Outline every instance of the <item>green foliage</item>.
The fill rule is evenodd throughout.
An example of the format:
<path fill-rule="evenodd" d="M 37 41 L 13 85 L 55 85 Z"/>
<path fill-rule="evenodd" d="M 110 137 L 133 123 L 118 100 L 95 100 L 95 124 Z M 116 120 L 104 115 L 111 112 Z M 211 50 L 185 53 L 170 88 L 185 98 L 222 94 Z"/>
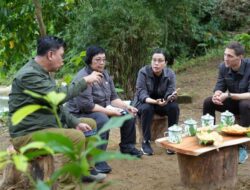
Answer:
<path fill-rule="evenodd" d="M 22 172 L 26 172 L 28 167 L 28 161 L 27 157 L 26 157 L 23 155 L 15 155 L 11 158 L 13 158 L 13 161 L 16 167 L 16 169 L 17 169 Z"/>
<path fill-rule="evenodd" d="M 139 1 L 108 0 L 99 0 L 101 1 L 89 0 L 90 4 L 83 6 L 77 10 L 77 18 L 72 19 L 72 27 L 68 29 L 67 38 L 71 39 L 73 47 L 77 48 L 78 52 L 84 50 L 89 45 L 94 44 L 98 44 L 107 50 L 107 57 L 108 61 L 107 66 L 110 72 L 114 77 L 115 83 L 123 88 L 128 97 L 132 97 L 137 72 L 141 66 L 147 64 L 147 56 L 152 47 L 157 47 L 160 43 L 161 29 L 159 21 L 152 12 Z"/>
<path fill-rule="evenodd" d="M 183 63 L 180 59 L 190 58 L 206 54 L 210 48 L 216 48 L 222 44 L 228 36 L 225 33 L 224 29 L 236 30 L 241 26 L 247 28 L 250 22 L 250 18 L 248 15 L 250 5 L 250 1 L 242 0 L 233 1 L 221 0 L 202 0 L 198 1 L 194 0 L 134 0 L 59 0 L 49 1 L 41 0 L 43 19 L 47 30 L 47 34 L 60 36 L 66 39 L 68 48 L 67 48 L 64 67 L 57 76 L 63 79 L 67 84 L 71 82 L 72 76 L 85 65 L 82 60 L 85 54 L 86 47 L 91 44 L 97 44 L 102 46 L 106 49 L 108 62 L 107 66 L 110 72 L 114 77 L 115 84 L 124 90 L 126 98 L 132 98 L 134 92 L 136 76 L 139 69 L 150 62 L 150 51 L 156 47 L 161 47 L 167 50 L 171 56 L 170 64 L 177 60 L 179 66 Z M 0 74 L 0 83 L 5 84 L 9 84 L 13 76 L 16 72 L 29 58 L 34 57 L 36 53 L 35 48 L 36 40 L 39 36 L 39 29 L 34 15 L 35 8 L 32 0 L 28 0 L 24 1 L 12 0 L 13 1 L 3 0 L 0 3 L 0 68 L 2 71 Z"/>
<path fill-rule="evenodd" d="M 217 8 L 216 12 L 217 18 L 220 22 L 221 28 L 225 30 L 235 31 L 236 30 L 240 27 L 245 27 L 249 26 L 250 20 L 249 14 L 250 6 L 250 1 L 246 0 L 237 0 L 233 1 L 223 0 L 219 0 L 217 4 Z"/>
<path fill-rule="evenodd" d="M 220 46 L 216 49 L 214 49 L 208 50 L 207 54 L 203 56 L 198 57 L 189 59 L 186 57 L 182 57 L 178 59 L 175 60 L 175 64 L 172 67 L 173 70 L 177 73 L 182 71 L 188 68 L 190 68 L 194 66 L 195 65 L 200 65 L 207 61 L 213 60 L 214 59 L 218 59 L 222 54 L 223 56 L 224 48 Z"/>
<path fill-rule="evenodd" d="M 234 39 L 239 42 L 243 45 L 244 45 L 246 52 L 249 52 L 250 50 L 250 34 L 244 33 L 240 34 L 235 35 Z"/>
<path fill-rule="evenodd" d="M 82 151 L 85 145 L 82 142 L 75 146 L 69 138 L 63 135 L 49 132 L 39 131 L 33 134 L 32 139 L 34 141 L 20 148 L 20 153 L 15 152 L 10 156 L 6 151 L 0 152 L 0 164 L 1 168 L 5 167 L 7 163 L 13 162 L 18 170 L 26 174 L 29 178 L 34 186 L 38 190 L 46 190 L 50 188 L 61 175 L 69 174 L 73 176 L 82 188 L 81 176 L 85 175 L 89 175 L 89 167 L 97 162 L 115 159 L 123 159 L 132 160 L 137 158 L 132 156 L 123 154 L 119 152 L 107 152 L 99 149 L 96 147 L 108 142 L 101 140 L 100 134 L 113 128 L 122 126 L 124 121 L 131 118 L 130 114 L 122 117 L 117 117 L 111 118 L 97 134 L 88 138 L 87 146 L 86 150 Z M 61 153 L 71 161 L 54 172 L 50 180 L 45 182 L 39 180 L 35 182 L 28 172 L 28 161 L 42 155 Z M 27 90 L 24 92 L 35 98 L 44 100 L 51 106 L 49 107 L 41 105 L 27 105 L 14 113 L 12 119 L 13 123 L 19 122 L 29 114 L 36 111 L 38 109 L 49 109 L 58 118 L 57 109 L 58 105 L 62 102 L 66 95 L 59 93 L 51 92 L 44 96 Z M 57 121 L 59 126 L 62 126 L 59 119 Z M 89 156 L 93 159 L 88 160 Z M 105 185 L 101 188 L 103 188 L 110 184 Z"/>
<path fill-rule="evenodd" d="M 37 190 L 51 190 L 50 186 L 43 182 L 44 181 L 38 180 L 36 186 L 35 186 Z"/>
<path fill-rule="evenodd" d="M 33 40 L 39 35 L 37 31 L 38 27 L 34 19 L 34 7 L 30 5 L 31 0 L 26 1 L 12 0 L 14 1 L 2 0 L 0 4 L 1 9 L 0 10 L 0 44 L 1 48 L 0 53 L 0 67 L 4 74 L 11 69 L 12 65 L 15 65 L 15 70 L 21 67 L 25 60 L 26 60 L 31 48 Z"/>

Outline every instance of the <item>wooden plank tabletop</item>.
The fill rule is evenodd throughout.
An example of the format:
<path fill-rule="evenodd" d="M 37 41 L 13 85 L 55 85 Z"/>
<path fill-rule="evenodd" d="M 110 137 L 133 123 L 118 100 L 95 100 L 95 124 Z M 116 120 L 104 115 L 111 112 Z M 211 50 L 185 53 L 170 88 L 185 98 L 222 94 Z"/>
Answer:
<path fill-rule="evenodd" d="M 185 137 L 183 138 L 181 143 L 179 144 L 170 143 L 167 139 L 167 137 L 160 138 L 155 141 L 157 145 L 164 148 L 173 150 L 177 152 L 178 153 L 195 156 L 200 156 L 198 155 L 223 147 L 225 147 L 240 144 L 250 141 L 250 138 L 243 136 L 223 136 L 223 142 L 220 146 L 216 147 L 212 145 L 210 146 L 201 145 L 198 143 L 198 139 L 195 137 Z"/>

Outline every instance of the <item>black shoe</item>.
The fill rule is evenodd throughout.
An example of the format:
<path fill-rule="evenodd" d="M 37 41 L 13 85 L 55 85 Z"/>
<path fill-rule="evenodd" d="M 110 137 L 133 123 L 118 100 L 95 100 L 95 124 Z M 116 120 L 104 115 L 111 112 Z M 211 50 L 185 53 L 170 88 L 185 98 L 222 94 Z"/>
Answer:
<path fill-rule="evenodd" d="M 175 151 L 173 151 L 169 149 L 167 149 L 166 152 L 168 155 L 172 155 L 175 154 Z"/>
<path fill-rule="evenodd" d="M 98 173 L 109 173 L 113 170 L 111 168 L 107 163 L 107 162 L 102 161 L 104 162 L 99 162 L 95 164 L 95 168 Z"/>
<path fill-rule="evenodd" d="M 93 167 L 90 171 L 90 175 L 88 176 L 83 176 L 82 178 L 82 182 L 101 182 L 105 179 L 107 175 L 102 173 L 98 173 Z"/>
<path fill-rule="evenodd" d="M 150 141 L 143 141 L 141 150 L 143 153 L 143 154 L 151 156 L 149 155 L 153 155 L 153 149 L 151 148 Z"/>
<path fill-rule="evenodd" d="M 141 158 L 142 154 L 142 152 L 134 147 L 129 147 L 131 148 L 121 148 L 120 151 L 125 154 L 129 154 L 133 156 L 135 156 L 139 158 Z"/>

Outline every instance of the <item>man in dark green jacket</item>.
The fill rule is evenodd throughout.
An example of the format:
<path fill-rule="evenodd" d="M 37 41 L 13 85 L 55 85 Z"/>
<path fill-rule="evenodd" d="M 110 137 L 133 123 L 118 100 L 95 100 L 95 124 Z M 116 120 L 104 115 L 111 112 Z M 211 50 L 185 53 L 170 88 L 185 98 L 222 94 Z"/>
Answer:
<path fill-rule="evenodd" d="M 102 74 L 97 72 L 92 72 L 90 75 L 80 79 L 69 86 L 62 87 L 58 87 L 55 81 L 51 75 L 51 72 L 56 72 L 63 64 L 63 60 L 64 50 L 66 46 L 64 41 L 60 38 L 49 36 L 39 38 L 37 45 L 37 56 L 33 59 L 32 59 L 17 72 L 13 80 L 12 87 L 9 97 L 9 118 L 19 109 L 25 105 L 34 104 L 46 104 L 24 93 L 25 89 L 44 95 L 52 91 L 61 92 L 65 93 L 66 97 L 63 103 L 71 98 L 75 97 L 82 91 L 86 89 L 88 84 L 92 84 L 94 82 L 98 82 L 102 79 Z M 15 148 L 18 149 L 24 145 L 32 141 L 32 134 L 38 131 L 42 131 L 46 132 L 48 131 L 63 134 L 71 139 L 75 145 L 79 143 L 84 143 L 85 139 L 81 131 L 87 131 L 92 129 L 96 124 L 94 120 L 85 118 L 83 122 L 73 116 L 61 105 L 59 106 L 58 113 L 64 128 L 58 128 L 55 116 L 50 111 L 43 109 L 41 109 L 29 115 L 18 124 L 14 126 L 10 121 L 9 124 L 9 132 L 12 139 L 11 140 Z M 63 178 L 58 182 L 62 185 L 59 189 L 66 189 L 64 182 L 69 182 L 67 178 Z M 95 173 L 97 177 L 105 178 L 106 176 L 102 174 Z M 75 187 L 71 188 L 75 190 Z"/>

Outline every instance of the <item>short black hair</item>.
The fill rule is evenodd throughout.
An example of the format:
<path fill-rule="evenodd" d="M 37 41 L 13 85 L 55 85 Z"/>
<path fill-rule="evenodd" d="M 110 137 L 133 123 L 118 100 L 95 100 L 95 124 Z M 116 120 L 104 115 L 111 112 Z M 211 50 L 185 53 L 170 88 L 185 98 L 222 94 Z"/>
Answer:
<path fill-rule="evenodd" d="M 226 48 L 231 49 L 232 49 L 236 52 L 235 53 L 237 56 L 244 55 L 245 51 L 244 46 L 239 43 L 240 42 L 235 41 L 230 43 L 226 46 Z"/>
<path fill-rule="evenodd" d="M 49 51 L 57 50 L 62 47 L 65 49 L 66 48 L 66 44 L 63 40 L 63 39 L 53 36 L 46 36 L 39 38 L 37 41 L 37 55 L 42 56 L 43 56 Z"/>
<path fill-rule="evenodd" d="M 169 61 L 169 56 L 165 50 L 160 48 L 157 48 L 153 50 L 152 55 L 156 53 L 159 54 L 163 54 L 165 59 L 165 61 Z"/>
<path fill-rule="evenodd" d="M 85 63 L 88 65 L 90 65 L 94 56 L 98 54 L 105 54 L 105 50 L 101 47 L 96 45 L 91 45 L 93 46 L 90 46 L 87 48 L 86 55 L 84 59 Z"/>

